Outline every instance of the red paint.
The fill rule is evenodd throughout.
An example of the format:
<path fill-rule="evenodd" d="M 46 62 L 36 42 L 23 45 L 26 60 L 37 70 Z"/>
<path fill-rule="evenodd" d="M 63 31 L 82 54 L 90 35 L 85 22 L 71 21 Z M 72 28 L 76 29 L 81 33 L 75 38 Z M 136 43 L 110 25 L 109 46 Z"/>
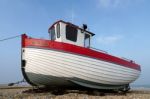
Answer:
<path fill-rule="evenodd" d="M 22 42 L 22 47 L 25 46 L 25 42 L 27 41 L 24 41 L 28 38 L 26 34 L 22 34 L 21 38 L 22 37 L 21 41 L 22 39 L 21 44 Z"/>
<path fill-rule="evenodd" d="M 120 65 L 122 65 L 122 66 L 134 69 L 141 71 L 141 69 L 139 65 L 135 63 L 131 62 L 133 61 L 130 62 L 126 60 L 110 55 L 106 53 L 98 52 L 88 48 L 81 47 L 74 45 L 60 42 L 50 41 L 52 40 L 47 40 L 39 39 L 29 38 L 25 35 L 22 35 L 22 46 L 23 48 L 27 47 L 48 48 L 62 51 L 69 52 L 82 55 L 90 57 L 101 60 L 109 62 Z"/>

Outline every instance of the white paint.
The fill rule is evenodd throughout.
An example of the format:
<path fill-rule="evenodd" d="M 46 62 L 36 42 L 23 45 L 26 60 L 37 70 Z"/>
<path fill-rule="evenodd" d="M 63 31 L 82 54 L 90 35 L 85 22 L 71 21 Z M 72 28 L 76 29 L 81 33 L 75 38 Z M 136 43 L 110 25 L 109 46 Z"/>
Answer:
<path fill-rule="evenodd" d="M 39 49 L 31 48 L 25 48 L 25 52 L 23 54 L 23 60 L 24 58 L 27 62 L 25 69 L 26 73 L 27 72 L 38 74 L 48 75 L 52 76 L 70 78 L 74 78 L 74 77 L 82 79 L 93 82 L 105 84 L 116 85 L 121 85 L 130 83 L 138 78 L 140 74 L 140 71 L 133 69 L 125 67 L 111 63 L 105 62 L 100 60 L 94 59 L 87 57 L 61 52 L 50 50 Z M 30 77 L 34 83 L 36 83 L 38 84 L 42 82 L 41 79 L 45 81 L 46 81 L 51 78 L 42 78 L 34 77 Z M 53 81 L 53 79 L 50 80 Z M 71 80 L 73 79 L 68 79 Z"/>
<path fill-rule="evenodd" d="M 55 36 L 56 34 L 56 40 L 54 41 L 61 42 L 62 42 L 75 45 L 84 47 L 84 39 L 85 33 L 89 34 L 89 33 L 84 31 L 83 34 L 80 29 L 77 28 L 77 41 L 76 42 L 69 40 L 66 39 L 66 25 L 68 25 L 62 22 L 59 22 L 60 26 L 60 38 L 57 38 L 57 29 L 56 28 L 57 24 L 54 25 L 56 33 Z M 92 37 L 91 34 L 90 36 Z"/>

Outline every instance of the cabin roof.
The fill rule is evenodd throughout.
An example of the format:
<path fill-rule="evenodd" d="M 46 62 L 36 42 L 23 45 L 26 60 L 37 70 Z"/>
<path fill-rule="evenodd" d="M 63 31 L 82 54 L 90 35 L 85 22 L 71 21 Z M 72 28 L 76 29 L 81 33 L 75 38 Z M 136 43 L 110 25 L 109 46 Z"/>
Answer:
<path fill-rule="evenodd" d="M 84 30 L 82 28 L 69 22 L 66 22 L 62 20 L 58 20 L 60 21 L 57 21 L 52 25 L 49 27 L 48 32 L 49 32 L 52 27 L 56 24 L 60 22 L 64 23 L 68 25 L 70 25 L 77 28 L 81 30 Z M 95 34 L 89 31 L 85 30 L 84 31 L 92 35 L 93 37 Z"/>

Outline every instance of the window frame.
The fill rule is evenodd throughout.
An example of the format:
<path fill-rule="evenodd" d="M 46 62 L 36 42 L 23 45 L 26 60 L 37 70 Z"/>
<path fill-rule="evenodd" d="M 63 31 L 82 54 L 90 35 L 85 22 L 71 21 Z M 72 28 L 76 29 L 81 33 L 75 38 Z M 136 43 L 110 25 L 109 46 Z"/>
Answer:
<path fill-rule="evenodd" d="M 56 40 L 56 33 L 54 25 L 50 30 L 50 34 L 49 32 L 50 36 L 51 41 L 52 40 Z M 52 35 L 53 32 L 53 37 Z"/>
<path fill-rule="evenodd" d="M 66 39 L 73 42 L 77 42 L 78 34 L 78 29 L 75 27 L 70 25 L 66 25 L 66 30 L 65 28 L 66 32 Z M 69 29 L 70 27 L 70 31 Z M 72 32 L 71 30 L 72 28 Z"/>
<path fill-rule="evenodd" d="M 57 38 L 60 38 L 60 26 L 59 22 L 56 26 L 57 34 Z"/>

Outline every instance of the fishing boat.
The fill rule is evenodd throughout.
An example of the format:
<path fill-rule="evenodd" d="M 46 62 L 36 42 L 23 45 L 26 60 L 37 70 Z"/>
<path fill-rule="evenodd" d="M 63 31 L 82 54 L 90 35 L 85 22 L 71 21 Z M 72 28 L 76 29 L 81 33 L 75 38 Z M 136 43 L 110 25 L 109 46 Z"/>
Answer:
<path fill-rule="evenodd" d="M 81 86 L 89 88 L 98 89 L 116 89 L 125 90 L 125 91 L 129 90 L 129 84 L 134 81 L 139 77 L 141 70 L 140 66 L 132 60 L 127 59 L 114 56 L 104 51 L 96 49 L 91 47 L 91 39 L 95 34 L 87 30 L 87 25 L 84 24 L 80 27 L 69 22 L 64 22 L 66 21 L 59 20 L 52 25 L 48 30 L 49 36 L 50 39 L 42 39 L 32 38 L 23 33 L 22 37 L 21 64 L 22 73 L 26 81 L 33 86 L 58 87 L 66 87 Z"/>

